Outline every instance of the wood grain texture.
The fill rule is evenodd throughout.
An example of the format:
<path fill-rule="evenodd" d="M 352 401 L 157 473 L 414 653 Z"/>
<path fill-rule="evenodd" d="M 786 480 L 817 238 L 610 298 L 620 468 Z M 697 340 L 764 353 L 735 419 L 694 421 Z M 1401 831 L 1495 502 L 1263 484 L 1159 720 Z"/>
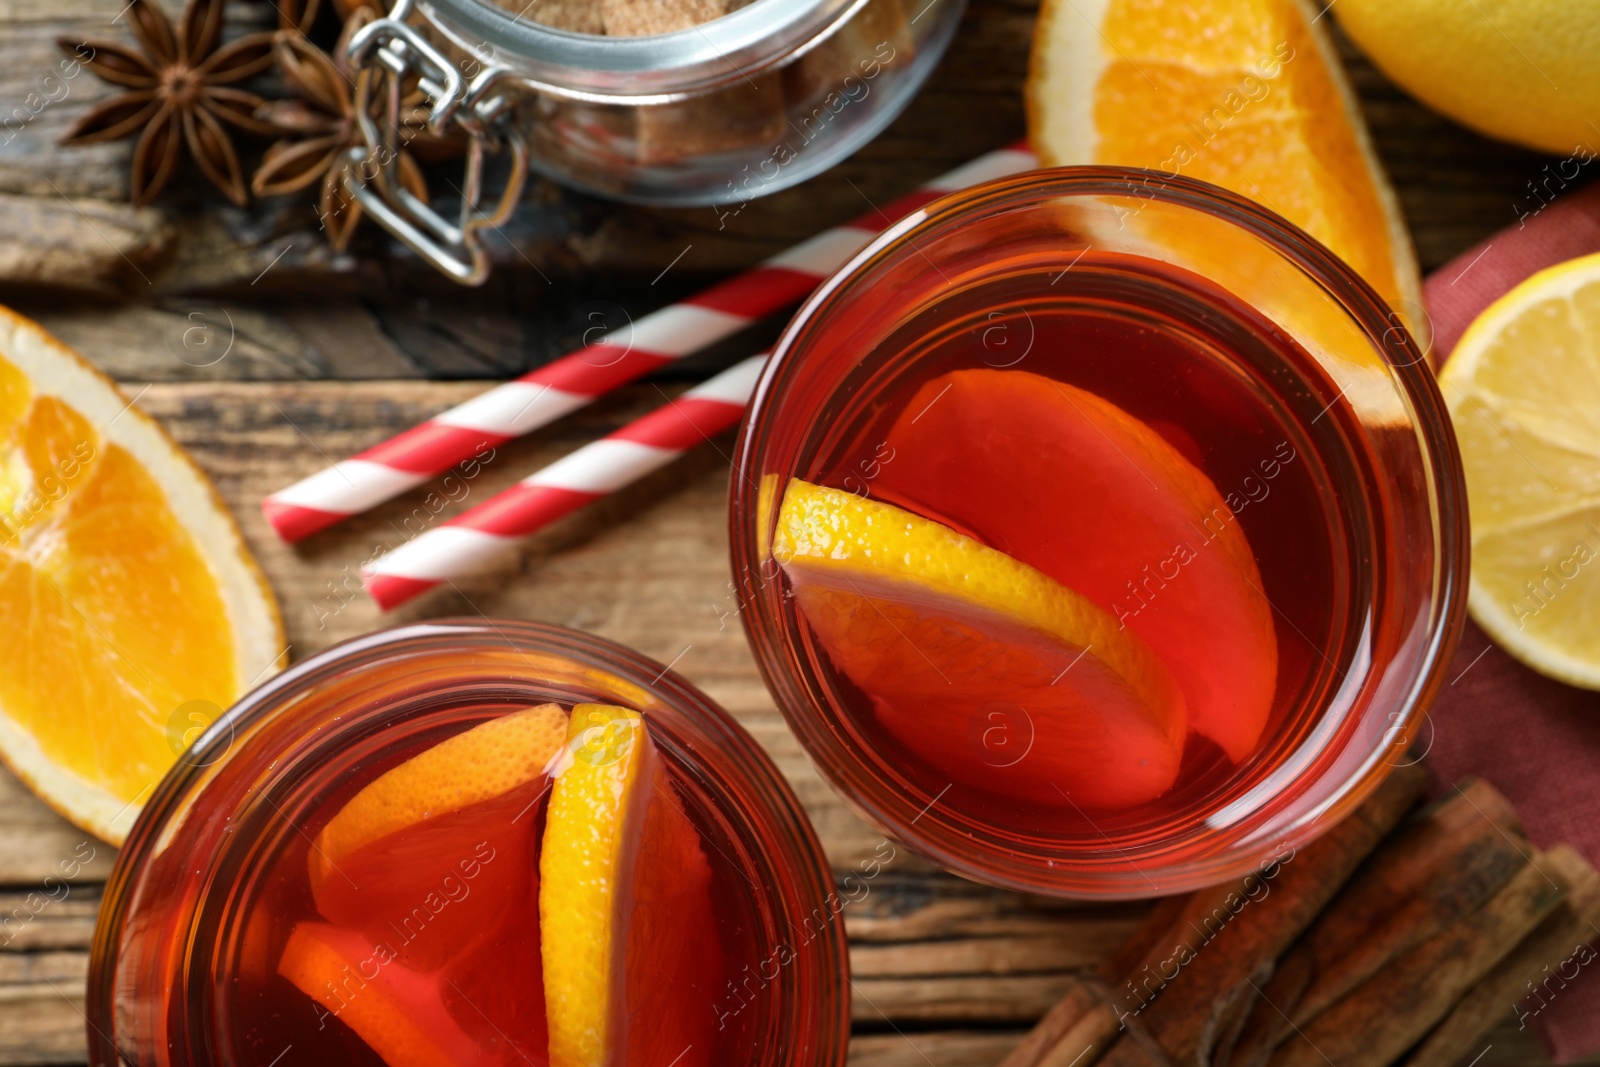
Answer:
<path fill-rule="evenodd" d="M 103 881 L 110 871 L 115 850 L 72 826 L 31 793 L 7 771 L 0 769 L 0 888 L 9 886 L 48 889 L 47 879 L 73 884 Z M 0 917 L 11 910 L 0 904 Z M 5 901 L 4 891 L 0 889 L 0 902 Z M 0 929 L 0 941 L 4 940 L 4 932 Z"/>
<path fill-rule="evenodd" d="M 0 1065 L 80 1064 L 85 1062 L 86 1022 L 83 1012 L 83 983 L 81 979 L 69 982 L 53 980 L 0 988 Z"/>
<path fill-rule="evenodd" d="M 1023 1036 L 1019 1031 L 976 1031 L 957 1029 L 923 1030 L 906 1029 L 901 1031 L 856 1036 L 851 1046 L 850 1067 L 977 1067 L 998 1062 Z M 1475 1049 L 1472 1056 L 1463 1058 L 1460 1067 L 1524 1067 L 1547 1062 L 1531 1031 L 1508 1021 L 1492 1029 Z M 1600 1062 L 1600 1057 L 1588 1057 L 1578 1062 L 1583 1066 Z"/>

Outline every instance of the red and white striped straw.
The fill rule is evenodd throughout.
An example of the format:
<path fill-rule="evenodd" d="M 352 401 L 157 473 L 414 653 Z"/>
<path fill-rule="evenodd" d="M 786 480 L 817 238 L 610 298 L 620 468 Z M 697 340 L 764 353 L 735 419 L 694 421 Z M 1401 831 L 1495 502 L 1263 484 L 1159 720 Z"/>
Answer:
<path fill-rule="evenodd" d="M 508 548 L 557 519 L 656 470 L 699 443 L 735 425 L 743 413 L 767 357 L 763 354 L 743 361 L 621 429 L 574 452 L 440 526 L 425 532 L 362 569 L 366 589 L 386 611 L 452 578 L 472 573 L 502 557 Z"/>
<path fill-rule="evenodd" d="M 1022 144 L 985 155 L 938 178 L 914 192 L 852 222 L 828 230 L 682 302 L 663 307 L 599 341 L 486 392 L 384 442 L 267 497 L 262 503 L 266 518 L 285 541 L 298 540 L 414 488 L 483 450 L 544 426 L 641 375 L 726 338 L 762 318 L 799 302 L 882 230 L 947 193 L 1036 167 L 1037 160 Z"/>

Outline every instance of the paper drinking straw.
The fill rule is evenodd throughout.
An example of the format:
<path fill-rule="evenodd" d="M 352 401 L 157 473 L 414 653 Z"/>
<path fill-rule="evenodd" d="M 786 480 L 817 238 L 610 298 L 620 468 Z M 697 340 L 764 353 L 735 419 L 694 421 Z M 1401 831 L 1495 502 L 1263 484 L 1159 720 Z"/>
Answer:
<path fill-rule="evenodd" d="M 440 526 L 425 532 L 362 569 L 366 589 L 386 611 L 452 578 L 471 573 L 503 555 L 506 549 L 557 519 L 656 470 L 699 443 L 738 423 L 767 357 L 763 354 L 743 361 L 621 429 L 574 452 Z"/>
<path fill-rule="evenodd" d="M 684 301 L 661 308 L 596 342 L 482 394 L 353 457 L 330 466 L 264 499 L 262 510 L 281 538 L 294 542 L 428 481 L 483 450 L 544 426 L 631 380 L 730 336 L 759 319 L 797 303 L 884 229 L 946 193 L 1037 167 L 1037 158 L 1020 145 L 987 154 L 938 178 L 914 192 L 852 222 L 828 230 Z"/>

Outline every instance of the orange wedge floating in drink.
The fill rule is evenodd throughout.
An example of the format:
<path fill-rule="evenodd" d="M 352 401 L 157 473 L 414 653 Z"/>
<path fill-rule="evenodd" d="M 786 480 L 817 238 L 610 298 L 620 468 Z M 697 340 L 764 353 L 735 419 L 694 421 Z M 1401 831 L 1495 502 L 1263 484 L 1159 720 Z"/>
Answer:
<path fill-rule="evenodd" d="M 406 966 L 431 971 L 500 935 L 499 928 L 482 920 L 485 899 L 495 901 L 495 911 L 536 905 L 538 801 L 548 788 L 546 772 L 566 741 L 568 716 L 558 705 L 547 704 L 502 715 L 445 739 L 377 777 L 349 800 L 316 836 L 308 857 L 313 895 L 322 917 L 388 943 Z"/>
<path fill-rule="evenodd" d="M 394 832 L 502 795 L 543 775 L 566 741 L 569 716 L 556 704 L 546 704 L 496 717 L 436 744 L 375 779 L 346 804 L 319 832 L 311 858 L 313 883 L 321 883 L 342 858 Z"/>
<path fill-rule="evenodd" d="M 481 1049 L 448 1012 L 442 997 L 443 986 L 436 976 L 415 971 L 395 961 L 386 948 L 356 932 L 318 923 L 301 923 L 293 929 L 279 965 L 279 973 L 318 1003 L 332 1017 L 350 1028 L 390 1067 L 448 1067 L 482 1062 Z"/>
<path fill-rule="evenodd" d="M 711 872 L 695 829 L 682 809 L 641 714 L 607 705 L 578 705 L 572 712 L 567 754 L 552 790 L 540 862 L 540 918 L 551 1067 L 620 1067 L 638 1063 L 696 1067 L 710 1062 L 716 1025 L 710 976 L 720 971 L 720 949 L 710 899 Z"/>
<path fill-rule="evenodd" d="M 1184 694 L 1190 730 L 1215 742 L 1231 760 L 1245 759 L 1259 741 L 1272 707 L 1277 679 L 1277 640 L 1259 569 L 1239 522 L 1209 478 L 1150 427 L 1095 394 L 1030 372 L 980 369 L 947 374 L 926 383 L 888 434 L 894 457 L 871 487 L 874 495 L 914 504 L 1029 563 L 1113 616 L 1117 630 L 1136 636 L 1165 667 Z"/>
<path fill-rule="evenodd" d="M 354 1031 L 391 1067 L 526 1063 L 546 1049 L 537 913 L 538 803 L 548 789 L 547 774 L 567 735 L 567 713 L 549 704 L 503 714 L 434 744 L 377 777 L 347 801 L 311 842 L 308 865 L 316 908 L 331 924 L 303 923 L 295 928 L 278 964 L 279 972 Z"/>
<path fill-rule="evenodd" d="M 1100 606 L 1028 565 L 936 522 L 900 508 L 794 479 L 787 488 L 773 541 L 773 554 L 788 576 L 800 609 L 837 669 L 868 694 L 883 726 L 907 747 L 954 779 L 995 793 L 1039 803 L 1118 808 L 1149 801 L 1171 787 L 1179 768 L 1187 718 L 1182 693 L 1150 647 Z M 1032 746 L 1002 769 L 992 765 L 972 742 L 972 725 L 997 705 L 1025 716 Z"/>

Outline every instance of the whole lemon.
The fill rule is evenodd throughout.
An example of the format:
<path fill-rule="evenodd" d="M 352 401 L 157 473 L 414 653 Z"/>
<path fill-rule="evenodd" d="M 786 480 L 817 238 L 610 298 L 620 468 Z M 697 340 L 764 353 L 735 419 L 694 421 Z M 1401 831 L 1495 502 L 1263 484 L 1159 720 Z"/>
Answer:
<path fill-rule="evenodd" d="M 1579 144 L 1600 152 L 1600 0 L 1336 0 L 1332 7 L 1343 27 L 1386 75 L 1423 102 L 1467 126 L 1494 137 L 1557 154 L 1571 153 Z"/>

